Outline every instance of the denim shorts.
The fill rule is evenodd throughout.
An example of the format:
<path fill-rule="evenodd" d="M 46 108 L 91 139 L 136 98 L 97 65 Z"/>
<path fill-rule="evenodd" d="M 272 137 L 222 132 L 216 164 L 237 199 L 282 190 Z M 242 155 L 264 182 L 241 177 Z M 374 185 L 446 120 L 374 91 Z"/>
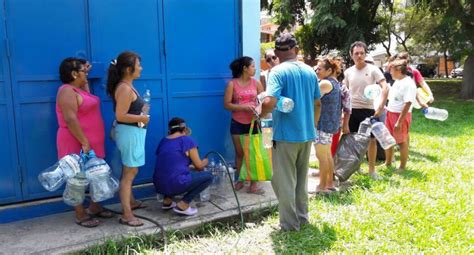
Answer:
<path fill-rule="evenodd" d="M 233 135 L 238 135 L 247 134 L 249 133 L 251 124 L 243 124 L 238 122 L 233 119 L 231 119 L 230 132 Z M 259 131 L 259 126 L 257 122 L 255 122 L 252 134 L 257 134 Z"/>

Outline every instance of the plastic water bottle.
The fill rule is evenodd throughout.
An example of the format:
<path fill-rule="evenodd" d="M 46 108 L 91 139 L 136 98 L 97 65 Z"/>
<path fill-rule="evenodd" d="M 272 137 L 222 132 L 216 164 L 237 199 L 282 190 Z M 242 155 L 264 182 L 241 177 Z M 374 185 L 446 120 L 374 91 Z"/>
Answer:
<path fill-rule="evenodd" d="M 100 158 L 96 157 L 95 153 L 92 149 L 88 154 L 89 160 L 85 164 L 85 175 L 87 179 L 90 183 L 90 189 L 91 197 L 94 202 L 100 202 L 112 198 L 118 189 L 118 182 L 115 178 L 111 176 L 111 171 L 109 166 L 106 161 Z"/>
<path fill-rule="evenodd" d="M 373 100 L 380 96 L 382 91 L 380 86 L 377 84 L 373 84 L 365 87 L 364 91 L 364 95 L 367 100 Z"/>
<path fill-rule="evenodd" d="M 272 148 L 273 131 L 272 130 L 272 120 L 271 118 L 269 119 L 261 119 L 262 137 L 263 143 L 265 148 Z"/>
<path fill-rule="evenodd" d="M 281 96 L 278 100 L 276 106 L 277 110 L 284 113 L 288 113 L 292 111 L 294 107 L 294 102 L 292 99 L 285 97 Z"/>
<path fill-rule="evenodd" d="M 236 171 L 233 167 L 229 166 L 229 173 L 231 177 L 232 183 L 233 186 L 235 183 L 236 176 L 235 175 Z"/>
<path fill-rule="evenodd" d="M 373 104 L 373 108 L 376 109 L 379 107 L 381 99 L 381 94 L 382 90 L 380 86 L 377 84 L 371 84 L 373 85 L 368 85 L 364 90 L 364 97 L 368 100 L 372 100 Z"/>
<path fill-rule="evenodd" d="M 142 111 L 142 115 L 148 115 L 149 113 L 149 109 L 151 101 L 151 93 L 149 89 L 147 89 L 144 94 L 143 97 L 144 104 L 148 106 L 147 109 Z M 139 126 L 143 128 L 146 125 L 140 121 Z"/>
<path fill-rule="evenodd" d="M 76 176 L 67 180 L 66 188 L 65 189 L 63 193 L 63 201 L 68 205 L 72 206 L 76 206 L 82 204 L 85 198 L 85 192 L 86 188 L 89 183 L 89 182 L 85 176 L 84 172 L 79 172 Z"/>
<path fill-rule="evenodd" d="M 210 200 L 210 187 L 208 187 L 200 193 L 200 200 L 201 202 L 205 202 Z"/>
<path fill-rule="evenodd" d="M 81 157 L 76 154 L 70 154 L 65 156 L 52 166 L 44 170 L 39 174 L 38 179 L 41 184 L 46 190 L 50 191 L 54 191 L 59 189 L 66 181 L 74 176 L 81 171 L 82 164 L 81 163 Z"/>
<path fill-rule="evenodd" d="M 382 122 L 378 121 L 375 119 L 371 119 L 372 126 L 371 124 L 372 133 L 379 142 L 382 147 L 384 150 L 388 149 L 393 146 L 397 144 L 394 138 L 390 133 L 386 126 Z"/>
<path fill-rule="evenodd" d="M 365 120 L 360 123 L 358 131 L 358 134 L 366 136 L 370 136 L 371 132 L 372 131 L 370 118 L 366 118 Z"/>
<path fill-rule="evenodd" d="M 422 110 L 423 113 L 426 118 L 435 120 L 444 121 L 448 118 L 448 111 L 444 109 L 440 109 L 433 107 L 429 107 Z"/>

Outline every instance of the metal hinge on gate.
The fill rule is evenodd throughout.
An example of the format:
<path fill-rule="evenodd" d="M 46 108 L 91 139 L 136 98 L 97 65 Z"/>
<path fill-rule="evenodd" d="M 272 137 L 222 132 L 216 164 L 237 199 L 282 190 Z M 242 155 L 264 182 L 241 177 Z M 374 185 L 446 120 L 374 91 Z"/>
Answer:
<path fill-rule="evenodd" d="M 22 167 L 21 165 L 17 165 L 19 180 L 20 184 L 23 183 L 23 178 Z"/>

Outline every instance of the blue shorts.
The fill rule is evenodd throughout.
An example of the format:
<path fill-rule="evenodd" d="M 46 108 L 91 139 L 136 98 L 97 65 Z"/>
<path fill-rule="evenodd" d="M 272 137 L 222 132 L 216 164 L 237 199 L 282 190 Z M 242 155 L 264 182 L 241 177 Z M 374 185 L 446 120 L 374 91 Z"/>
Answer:
<path fill-rule="evenodd" d="M 146 129 L 140 128 L 139 127 L 121 124 L 118 124 L 115 129 L 115 140 L 117 147 L 120 151 L 122 164 L 127 167 L 139 167 L 145 165 L 145 147 Z"/>
<path fill-rule="evenodd" d="M 238 122 L 233 119 L 231 119 L 230 132 L 232 135 L 236 135 L 249 134 L 251 124 L 243 124 Z M 257 134 L 259 130 L 259 126 L 257 122 L 258 121 L 255 121 L 253 130 L 252 134 Z"/>

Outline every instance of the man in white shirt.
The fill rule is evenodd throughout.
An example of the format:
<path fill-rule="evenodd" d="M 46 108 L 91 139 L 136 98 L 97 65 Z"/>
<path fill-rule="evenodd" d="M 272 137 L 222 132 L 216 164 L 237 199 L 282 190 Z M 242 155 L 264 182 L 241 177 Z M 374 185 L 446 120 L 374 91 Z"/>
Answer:
<path fill-rule="evenodd" d="M 351 133 L 357 133 L 360 123 L 368 117 L 378 117 L 383 113 L 388 94 L 388 87 L 383 74 L 376 66 L 366 63 L 365 60 L 368 48 L 365 43 L 360 41 L 355 41 L 350 48 L 350 55 L 355 65 L 347 69 L 344 73 L 345 78 L 343 82 L 349 89 L 352 102 L 352 112 L 349 121 L 349 128 Z M 371 136 L 368 151 L 369 173 L 372 178 L 376 180 L 381 178 L 375 173 L 375 163 L 377 150 L 375 137 Z M 373 101 L 365 98 L 364 91 L 367 86 L 377 83 L 382 89 L 380 104 L 374 110 Z"/>

